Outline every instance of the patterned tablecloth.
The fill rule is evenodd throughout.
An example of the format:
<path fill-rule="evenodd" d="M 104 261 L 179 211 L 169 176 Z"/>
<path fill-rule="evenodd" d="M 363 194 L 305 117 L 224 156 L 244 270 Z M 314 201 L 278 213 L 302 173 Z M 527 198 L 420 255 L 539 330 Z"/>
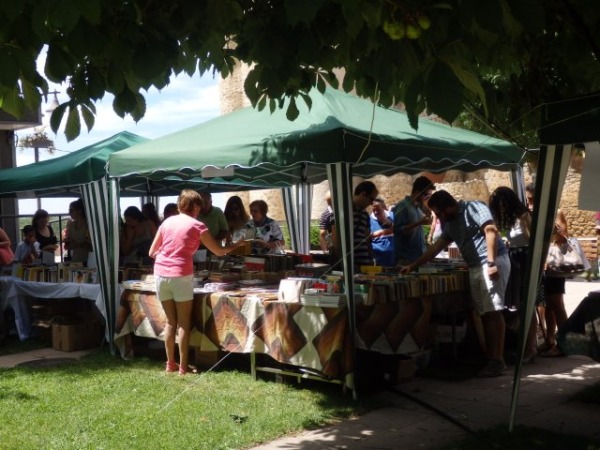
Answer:
<path fill-rule="evenodd" d="M 222 350 L 237 353 L 255 353 L 268 355 L 278 362 L 313 370 L 331 378 L 344 378 L 353 372 L 353 355 L 347 308 L 327 308 L 277 301 L 274 293 L 254 293 L 250 295 L 237 291 L 226 292 L 194 294 L 193 327 L 189 344 L 205 351 Z M 427 328 L 431 309 L 425 312 L 420 297 L 394 302 L 370 305 L 359 304 L 356 308 L 357 335 L 355 341 L 358 348 L 385 354 L 408 354 L 420 351 L 415 324 L 424 320 Z M 123 337 L 129 333 L 151 338 L 164 339 L 165 314 L 153 291 L 124 290 L 121 297 L 121 307 L 117 319 L 115 342 L 124 354 Z"/>
<path fill-rule="evenodd" d="M 347 308 L 324 308 L 313 306 L 304 306 L 298 303 L 286 303 L 273 300 L 272 294 L 262 296 L 258 294 L 247 295 L 236 292 L 221 292 L 209 294 L 196 294 L 194 298 L 193 317 L 193 328 L 190 344 L 206 351 L 217 350 L 239 353 L 256 353 L 267 354 L 280 363 L 311 369 L 331 378 L 342 378 L 352 372 L 352 347 L 349 340 Z M 121 347 L 124 335 L 133 332 L 140 336 L 164 339 L 165 314 L 154 293 L 146 291 L 124 290 L 121 299 L 121 310 L 117 320 L 117 333 L 114 341 Z"/>

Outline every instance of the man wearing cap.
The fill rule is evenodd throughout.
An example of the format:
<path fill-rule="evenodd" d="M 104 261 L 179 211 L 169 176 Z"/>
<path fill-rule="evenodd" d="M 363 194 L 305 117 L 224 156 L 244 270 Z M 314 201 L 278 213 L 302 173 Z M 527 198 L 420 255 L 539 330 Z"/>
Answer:
<path fill-rule="evenodd" d="M 394 209 L 394 222 L 393 226 L 394 234 L 394 250 L 396 263 L 413 261 L 423 254 L 426 248 L 426 241 L 423 226 L 431 222 L 431 218 L 426 203 L 429 198 L 435 189 L 435 186 L 427 176 L 418 176 L 413 183 L 411 194 L 396 205 Z"/>

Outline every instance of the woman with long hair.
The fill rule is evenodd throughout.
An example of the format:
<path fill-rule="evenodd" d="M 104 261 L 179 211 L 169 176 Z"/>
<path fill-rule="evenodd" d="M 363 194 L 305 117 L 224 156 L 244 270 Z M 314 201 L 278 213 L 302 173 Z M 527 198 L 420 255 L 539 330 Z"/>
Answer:
<path fill-rule="evenodd" d="M 87 262 L 89 252 L 92 250 L 91 237 L 89 231 L 85 213 L 83 200 L 79 199 L 70 203 L 69 212 L 71 219 L 67 224 L 65 231 L 64 245 L 72 262 Z"/>
<path fill-rule="evenodd" d="M 531 214 L 527 205 L 522 202 L 514 191 L 507 187 L 499 187 L 490 195 L 489 206 L 498 230 L 505 232 L 509 246 L 509 256 L 511 264 L 510 274 L 505 296 L 505 307 L 519 309 L 526 307 L 525 282 L 524 278 L 527 259 L 531 225 Z M 537 352 L 537 322 L 534 314 L 531 321 L 527 336 L 525 352 L 523 359 L 524 365 L 533 361 Z"/>
<path fill-rule="evenodd" d="M 246 239 L 246 225 L 250 218 L 249 214 L 246 210 L 242 200 L 239 196 L 235 195 L 229 198 L 224 209 L 224 213 L 228 226 L 228 234 L 226 240 L 227 243 L 236 242 L 241 239 Z"/>
<path fill-rule="evenodd" d="M 46 258 L 42 257 L 42 262 L 46 259 L 54 261 L 54 254 L 58 247 L 58 241 L 51 226 L 49 224 L 49 215 L 47 211 L 39 208 L 35 213 L 32 219 L 32 224 L 35 230 L 36 238 L 43 255 L 45 254 Z"/>

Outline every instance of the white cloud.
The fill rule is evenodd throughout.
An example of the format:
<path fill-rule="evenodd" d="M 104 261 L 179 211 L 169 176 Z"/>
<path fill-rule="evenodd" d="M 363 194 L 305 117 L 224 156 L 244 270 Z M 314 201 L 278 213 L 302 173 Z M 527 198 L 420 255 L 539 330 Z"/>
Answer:
<path fill-rule="evenodd" d="M 182 74 L 172 80 L 170 84 L 160 91 L 154 89 L 142 94 L 146 97 L 147 108 L 145 116 L 136 124 L 130 116 L 122 120 L 113 110 L 112 105 L 113 97 L 108 95 L 96 104 L 96 113 L 95 125 L 90 132 L 83 126 L 80 136 L 70 143 L 66 141 L 63 127 L 56 136 L 47 126 L 46 131 L 53 141 L 57 151 L 51 154 L 42 149 L 38 152 L 40 161 L 61 156 L 68 152 L 80 149 L 123 131 L 128 131 L 152 139 L 172 133 L 206 121 L 218 116 L 220 112 L 218 79 L 209 74 L 202 77 L 198 75 L 192 77 Z M 42 199 L 42 207 L 52 213 L 65 212 L 71 199 Z M 34 163 L 34 150 L 17 148 L 17 166 Z M 37 208 L 37 201 L 19 201 L 20 214 L 32 214 Z M 58 90 L 58 101 L 65 101 L 64 86 L 51 86 L 50 90 Z M 30 134 L 33 130 L 21 130 L 17 135 L 22 137 Z M 44 55 L 38 62 L 38 68 L 43 71 Z M 48 116 L 42 119 L 47 124 Z"/>

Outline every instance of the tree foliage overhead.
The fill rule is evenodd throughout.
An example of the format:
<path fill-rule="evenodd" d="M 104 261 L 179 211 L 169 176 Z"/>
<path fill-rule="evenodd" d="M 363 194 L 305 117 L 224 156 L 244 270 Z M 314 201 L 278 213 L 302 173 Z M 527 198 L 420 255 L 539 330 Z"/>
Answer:
<path fill-rule="evenodd" d="M 537 128 L 536 106 L 545 102 L 600 89 L 600 11 L 595 0 L 168 0 L 0 0 L 0 108 L 18 117 L 27 109 L 36 109 L 48 91 L 48 81 L 62 84 L 70 99 L 52 113 L 51 126 L 55 133 L 64 121 L 67 139 L 73 139 L 80 133 L 82 120 L 89 129 L 94 123 L 95 103 L 108 92 L 114 95 L 113 109 L 120 116 L 130 115 L 137 121 L 144 116 L 146 106 L 143 92 L 152 87 L 165 88 L 174 75 L 213 72 L 227 78 L 238 60 L 253 66 L 245 82 L 245 92 L 255 106 L 279 108 L 286 97 L 294 100 L 285 103 L 290 120 L 298 114 L 296 105 L 313 86 L 323 90 L 326 82 L 338 86 L 334 69 L 343 67 L 345 74 L 341 87 L 389 106 L 403 101 L 413 127 L 418 127 L 418 115 L 425 110 L 452 122 L 466 109 L 491 124 L 502 122 L 502 129 L 509 134 Z M 47 56 L 43 74 L 36 70 L 36 59 L 47 48 Z"/>

